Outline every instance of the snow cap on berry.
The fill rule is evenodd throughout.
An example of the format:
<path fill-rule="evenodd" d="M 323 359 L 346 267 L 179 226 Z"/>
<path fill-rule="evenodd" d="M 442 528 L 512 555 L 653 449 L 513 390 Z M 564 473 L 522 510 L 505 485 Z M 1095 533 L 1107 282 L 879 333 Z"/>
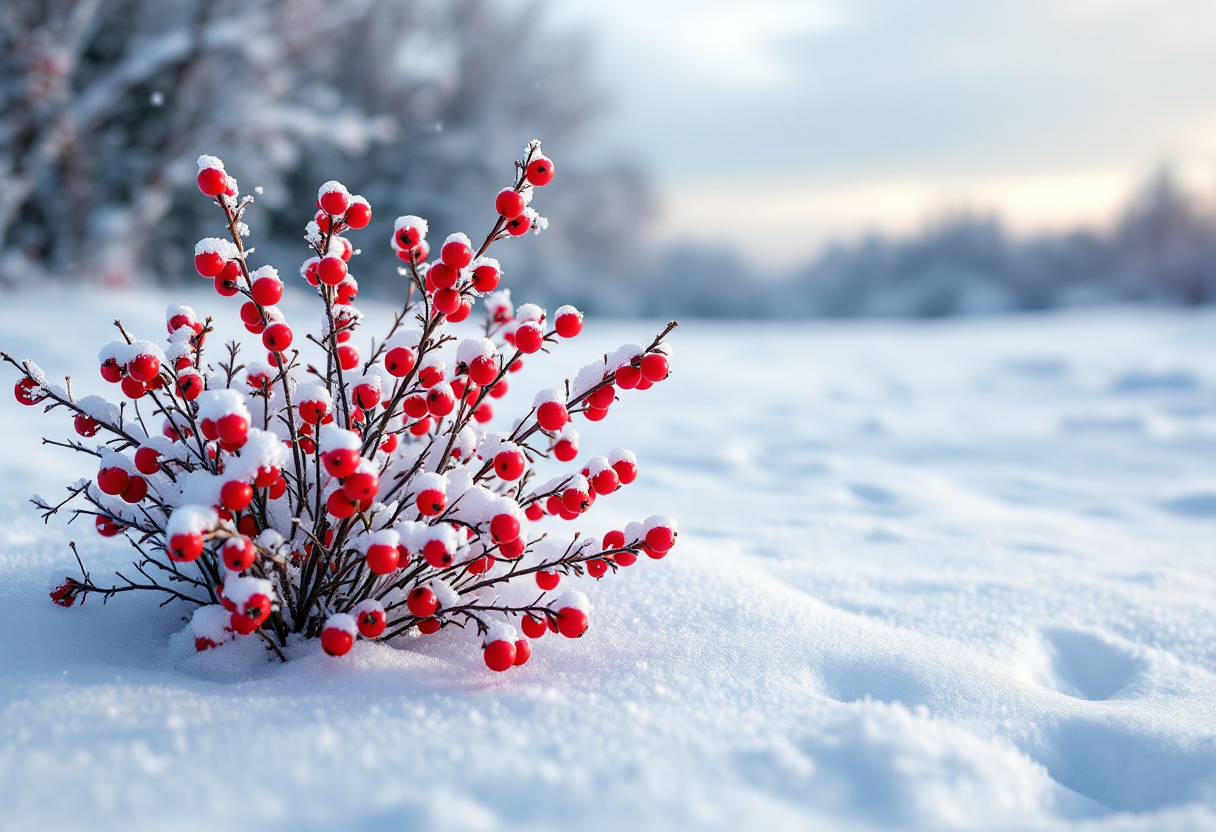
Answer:
<path fill-rule="evenodd" d="M 170 538 L 179 534 L 186 534 L 205 533 L 214 529 L 218 522 L 218 517 L 215 511 L 208 507 L 197 505 L 183 505 L 174 509 L 166 525 L 166 535 Z"/>
<path fill-rule="evenodd" d="M 335 180 L 331 180 L 322 184 L 318 190 L 318 200 L 328 193 L 340 193 L 349 197 L 349 191 L 343 184 Z"/>
<path fill-rule="evenodd" d="M 258 545 L 270 552 L 275 553 L 282 547 L 285 541 L 282 535 L 274 529 L 264 529 L 258 536 L 256 540 Z"/>
<path fill-rule="evenodd" d="M 356 621 L 351 615 L 344 613 L 336 613 L 329 616 L 325 621 L 324 629 L 334 629 L 345 632 L 353 637 L 357 637 L 358 631 Z"/>
<path fill-rule="evenodd" d="M 444 245 L 455 242 L 463 244 L 471 249 L 472 245 L 470 238 L 464 232 L 456 232 L 449 235 L 445 240 Z"/>
<path fill-rule="evenodd" d="M 388 351 L 398 347 L 404 347 L 416 351 L 421 340 L 423 333 L 421 329 L 415 326 L 401 328 L 388 339 L 385 344 L 385 350 Z"/>
<path fill-rule="evenodd" d="M 507 622 L 495 621 L 489 624 L 485 642 L 487 644 L 497 641 L 505 641 L 513 645 L 520 637 L 515 627 Z"/>
<path fill-rule="evenodd" d="M 246 603 L 255 595 L 262 595 L 273 600 L 274 596 L 273 584 L 270 580 L 257 578 L 252 576 L 237 576 L 232 573 L 228 573 L 223 585 L 223 596 L 236 605 L 238 610 L 243 609 Z"/>
<path fill-rule="evenodd" d="M 88 416 L 99 422 L 114 425 L 118 424 L 120 411 L 118 406 L 97 395 L 90 395 L 76 401 L 76 406 Z"/>
<path fill-rule="evenodd" d="M 222 605 L 216 604 L 201 607 L 195 610 L 191 619 L 191 630 L 196 639 L 206 639 L 217 645 L 230 640 L 234 635 L 229 626 L 231 615 Z"/>
<path fill-rule="evenodd" d="M 225 261 L 236 259 L 239 253 L 235 245 L 229 240 L 212 237 L 200 239 L 196 244 L 195 249 L 195 256 L 206 253 L 218 253 Z"/>
<path fill-rule="evenodd" d="M 670 529 L 673 533 L 678 533 L 678 527 L 675 519 L 664 515 L 651 515 L 642 525 L 643 535 L 655 528 L 664 527 Z"/>
<path fill-rule="evenodd" d="M 406 215 L 397 217 L 394 224 L 394 241 L 396 238 L 396 233 L 405 228 L 413 228 L 417 230 L 421 238 L 425 238 L 428 232 L 428 224 L 426 220 L 420 217 L 413 215 Z"/>
<path fill-rule="evenodd" d="M 599 474 L 611 469 L 611 464 L 607 458 L 603 456 L 594 456 L 587 461 L 586 466 L 588 472 L 588 476 L 593 479 Z"/>
<path fill-rule="evenodd" d="M 628 343 L 618 348 L 607 356 L 607 368 L 610 372 L 614 372 L 622 367 L 632 363 L 633 360 L 641 356 L 645 351 L 641 345 L 634 343 Z"/>
<path fill-rule="evenodd" d="M 636 465 L 637 463 L 637 456 L 631 451 L 624 448 L 617 448 L 608 455 L 609 462 L 614 465 L 619 462 L 624 461 Z"/>
<path fill-rule="evenodd" d="M 323 453 L 336 450 L 360 450 L 362 446 L 362 441 L 356 433 L 343 429 L 332 423 L 322 425 L 319 438 L 318 449 Z"/>
<path fill-rule="evenodd" d="M 306 402 L 323 402 L 327 407 L 332 406 L 332 398 L 330 394 L 323 383 L 319 381 L 311 381 L 299 385 L 296 389 L 294 395 L 295 400 L 299 403 Z"/>
<path fill-rule="evenodd" d="M 218 390 L 209 390 L 200 394 L 197 400 L 199 419 L 208 419 L 216 421 L 225 416 L 233 414 L 242 415 L 247 421 L 251 418 L 242 394 L 235 390 L 225 388 Z"/>
<path fill-rule="evenodd" d="M 564 608 L 571 608 L 579 610 L 588 615 L 592 613 L 594 609 L 586 595 L 580 591 L 572 590 L 566 592 L 553 603 L 550 608 L 556 610 L 560 610 Z"/>
<path fill-rule="evenodd" d="M 385 545 L 395 548 L 402 542 L 401 537 L 395 529 L 387 528 L 362 536 L 358 543 L 361 552 L 366 553 L 369 547 L 373 545 Z"/>
<path fill-rule="evenodd" d="M 225 171 L 224 164 L 218 157 L 207 155 L 200 155 L 197 160 L 198 171 L 200 172 L 209 168 L 221 171 Z"/>
<path fill-rule="evenodd" d="M 532 303 L 525 303 L 517 308 L 515 311 L 516 320 L 521 323 L 530 321 L 541 322 L 545 321 L 546 315 L 545 310 L 537 305 Z"/>
<path fill-rule="evenodd" d="M 255 428 L 249 428 L 245 444 L 241 448 L 241 456 L 229 460 L 225 472 L 225 479 L 252 482 L 256 477 L 259 470 L 265 468 L 284 468 L 290 457 L 289 451 L 278 436 L 273 433 Z"/>
<path fill-rule="evenodd" d="M 106 447 L 99 447 L 98 450 L 101 455 L 99 469 L 120 468 L 125 471 L 130 475 L 135 475 L 139 473 L 132 461 L 122 454 Z"/>
<path fill-rule="evenodd" d="M 456 365 L 470 365 L 472 361 L 480 357 L 495 356 L 497 348 L 493 341 L 485 338 L 469 338 L 459 342 L 456 352 Z"/>
<path fill-rule="evenodd" d="M 182 316 L 192 321 L 198 321 L 197 314 L 189 305 L 173 304 L 166 307 L 166 325 L 175 317 Z"/>
<path fill-rule="evenodd" d="M 564 405 L 568 401 L 564 392 L 555 388 L 547 388 L 538 392 L 533 401 L 533 407 L 538 408 L 543 404 L 550 402 L 556 402 Z"/>
<path fill-rule="evenodd" d="M 417 493 L 427 490 L 434 490 L 446 493 L 448 485 L 448 478 L 444 475 L 433 472 L 425 472 L 415 476 L 410 484 Z"/>
<path fill-rule="evenodd" d="M 365 615 L 385 612 L 385 608 L 383 603 L 377 600 L 369 598 L 358 603 L 352 610 L 356 618 L 360 618 Z"/>

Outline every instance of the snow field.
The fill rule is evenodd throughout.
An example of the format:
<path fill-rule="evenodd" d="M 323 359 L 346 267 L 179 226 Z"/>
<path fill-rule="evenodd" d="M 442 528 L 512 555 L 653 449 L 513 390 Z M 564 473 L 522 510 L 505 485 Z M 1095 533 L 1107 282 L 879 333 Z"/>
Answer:
<path fill-rule="evenodd" d="M 546 635 L 527 666 L 499 676 L 486 671 L 471 635 L 447 632 L 391 647 L 362 641 L 341 661 L 299 644 L 286 665 L 270 662 L 250 638 L 198 655 L 182 631 L 186 608 L 133 597 L 59 610 L 45 593 L 75 566 L 65 542 L 75 539 L 95 578 L 130 562 L 126 548 L 78 524 L 44 526 L 26 500 L 33 491 L 55 503 L 65 484 L 92 472 L 81 457 L 37 443 L 70 432 L 70 418 L 7 402 L 0 410 L 8 447 L 0 466 L 0 738 L 0 828 L 190 829 L 252 824 L 268 830 L 377 829 L 1210 829 L 1216 818 L 1216 314 L 1120 310 L 939 323 L 692 324 L 673 332 L 673 378 L 644 393 L 624 392 L 604 423 L 578 422 L 582 460 L 623 445 L 639 454 L 639 481 L 598 502 L 585 524 L 598 533 L 661 512 L 680 521 L 680 542 L 663 562 L 644 561 L 600 582 L 580 581 L 595 607 L 588 634 L 576 642 Z M 92 361 L 117 315 L 141 337 L 160 340 L 168 295 L 28 294 L 11 297 L 0 311 L 0 349 L 37 360 L 52 378 L 72 371 L 78 392 L 111 394 Z M 498 414 L 523 413 L 539 390 L 625 342 L 646 343 L 662 324 L 590 322 L 581 337 L 515 375 Z M 185 299 L 201 314 L 236 322 L 236 302 L 201 293 Z M 320 318 L 302 298 L 285 297 L 282 308 L 296 327 Z M 388 310 L 365 303 L 365 334 L 380 334 Z"/>

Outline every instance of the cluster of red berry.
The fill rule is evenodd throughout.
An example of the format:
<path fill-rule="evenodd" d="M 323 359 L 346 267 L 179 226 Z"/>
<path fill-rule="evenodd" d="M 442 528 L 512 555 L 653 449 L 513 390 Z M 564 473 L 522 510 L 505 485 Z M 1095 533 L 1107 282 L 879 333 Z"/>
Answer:
<path fill-rule="evenodd" d="M 122 390 L 121 406 L 50 382 L 35 364 L 0 355 L 23 373 L 14 390 L 20 402 L 70 410 L 80 438 L 106 434 L 105 444 L 59 443 L 98 458 L 97 477 L 71 487 L 69 500 L 55 507 L 35 500 L 48 517 L 78 497 L 103 536 L 128 535 L 141 553 L 137 578 L 99 587 L 86 572 L 55 589 L 51 599 L 66 607 L 90 593 L 154 590 L 196 604 L 192 627 L 199 651 L 254 633 L 280 654 L 293 634 L 317 638 L 330 656 L 347 653 L 358 636 L 371 639 L 436 632 L 445 626 L 476 627 L 487 666 L 499 672 L 528 661 L 532 641 L 551 631 L 574 639 L 587 631 L 590 603 L 578 590 L 550 598 L 565 577 L 601 576 L 636 563 L 640 555 L 662 559 L 676 542 L 675 521 L 659 515 L 608 533 L 600 540 L 552 531 L 534 537 L 530 525 L 549 517 L 573 520 L 638 476 L 636 457 L 622 448 L 539 482 L 537 466 L 573 463 L 580 451 L 574 419 L 603 420 L 621 390 L 644 390 L 668 377 L 667 328 L 647 346 L 629 344 L 585 366 L 575 378 L 537 393 L 531 409 L 507 433 L 490 430 L 495 401 L 528 356 L 580 335 L 584 317 L 570 305 L 551 316 L 534 304 L 515 306 L 501 284 L 502 266 L 485 252 L 496 241 L 545 228 L 548 222 L 529 207 L 535 189 L 553 181 L 554 166 L 532 141 L 511 185 L 494 199 L 498 219 L 479 247 L 461 232 L 449 235 L 432 263 L 425 219 L 398 217 L 390 240 L 407 280 L 406 298 L 386 338 L 361 353 L 353 338 L 364 316 L 353 304 L 359 287 L 349 268 L 356 251 L 344 233 L 369 226 L 372 206 L 337 182 L 324 183 L 305 236 L 312 251 L 299 273 L 325 307 L 322 330 L 305 338 L 318 349 L 310 363 L 279 307 L 284 285 L 275 269 L 248 264 L 243 217 L 251 201 L 215 157 L 199 158 L 198 188 L 223 210 L 229 236 L 199 241 L 193 264 L 222 297 L 241 296 L 240 320 L 265 348 L 265 360 L 241 361 L 239 344 L 228 343 L 220 360 L 203 360 L 211 323 L 183 305 L 167 310 L 167 346 L 135 339 L 126 333 L 99 353 L 101 376 Z M 484 325 L 456 332 L 480 298 L 486 307 Z M 163 420 L 159 435 L 147 427 L 152 418 Z"/>

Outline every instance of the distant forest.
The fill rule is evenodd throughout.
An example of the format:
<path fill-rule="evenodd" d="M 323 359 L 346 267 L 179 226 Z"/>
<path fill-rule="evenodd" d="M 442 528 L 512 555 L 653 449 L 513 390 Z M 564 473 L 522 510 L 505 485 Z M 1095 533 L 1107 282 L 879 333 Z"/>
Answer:
<path fill-rule="evenodd" d="M 688 249 L 670 251 L 646 282 L 645 312 L 658 316 L 680 314 L 707 317 L 794 318 L 813 317 L 939 317 L 1117 302 L 1193 305 L 1216 302 L 1216 213 L 1212 204 L 1181 188 L 1166 171 L 1155 176 L 1136 196 L 1110 230 L 1047 234 L 1028 239 L 1012 239 L 997 217 L 961 216 L 937 223 L 918 236 L 898 240 L 874 235 L 854 244 L 833 246 L 811 263 L 782 279 L 755 274 L 733 253 Z"/>

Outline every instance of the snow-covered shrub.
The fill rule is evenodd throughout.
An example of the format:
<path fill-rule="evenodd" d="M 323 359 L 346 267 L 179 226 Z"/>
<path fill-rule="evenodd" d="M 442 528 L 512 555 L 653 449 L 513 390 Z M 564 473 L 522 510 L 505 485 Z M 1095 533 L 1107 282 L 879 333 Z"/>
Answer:
<path fill-rule="evenodd" d="M 580 334 L 581 312 L 565 305 L 551 316 L 534 304 L 513 305 L 496 260 L 485 256 L 492 243 L 547 227 L 530 205 L 534 190 L 553 179 L 553 165 L 532 141 L 513 180 L 496 198 L 497 219 L 479 247 L 461 232 L 448 236 L 431 262 L 427 221 L 413 215 L 397 218 L 391 245 L 402 262 L 405 302 L 386 337 L 361 350 L 354 337 L 361 323 L 350 264 L 356 252 L 345 234 L 369 224 L 371 205 L 333 180 L 322 185 L 305 237 L 312 253 L 298 271 L 324 309 L 319 330 L 300 339 L 278 306 L 284 287 L 275 269 L 248 263 L 243 216 L 254 197 L 241 195 L 219 158 L 199 157 L 198 185 L 224 212 L 228 235 L 198 241 L 195 268 L 232 302 L 247 330 L 260 338 L 265 360 L 247 360 L 235 341 L 208 362 L 204 350 L 213 327 L 185 305 L 167 309 L 167 344 L 136 339 L 116 321 L 121 337 L 100 350 L 100 374 L 126 397 L 119 405 L 51 382 L 34 363 L 0 355 L 23 373 L 14 390 L 19 401 L 71 412 L 80 437 L 105 436 L 103 444 L 55 443 L 98 458 L 98 476 L 74 483 L 64 503 L 35 502 L 48 518 L 75 501 L 72 518 L 89 515 L 103 536 L 124 535 L 138 553 L 133 576 L 102 587 L 83 568 L 51 594 L 64 607 L 90 595 L 148 590 L 197 605 L 191 624 L 199 651 L 254 632 L 279 654 L 293 636 L 318 637 L 326 653 L 343 655 L 356 639 L 432 633 L 449 624 L 472 628 L 482 638 L 486 665 L 500 671 L 528 660 L 531 640 L 550 630 L 571 638 L 583 635 L 591 609 L 584 594 L 565 585 L 585 573 L 596 579 L 647 556 L 661 559 L 676 542 L 675 521 L 659 515 L 608 533 L 601 541 L 543 526 L 578 519 L 600 498 L 635 480 L 638 461 L 624 448 L 575 464 L 580 448 L 573 419 L 604 420 L 619 390 L 645 389 L 668 376 L 670 323 L 648 346 L 628 344 L 591 362 L 563 384 L 537 392 L 528 413 L 496 432 L 492 407 L 525 357 Z M 485 309 L 484 325 L 453 326 L 468 319 L 479 297 Z M 553 469 L 543 481 L 537 464 Z"/>

